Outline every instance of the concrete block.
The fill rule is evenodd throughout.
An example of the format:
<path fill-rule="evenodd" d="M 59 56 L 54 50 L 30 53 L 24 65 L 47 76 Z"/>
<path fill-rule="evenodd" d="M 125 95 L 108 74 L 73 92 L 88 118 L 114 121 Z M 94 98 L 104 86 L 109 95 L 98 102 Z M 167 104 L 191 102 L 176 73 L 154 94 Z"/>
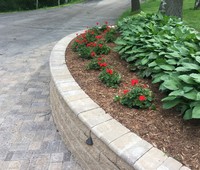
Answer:
<path fill-rule="evenodd" d="M 70 102 L 68 104 L 72 111 L 77 115 L 83 112 L 84 112 L 94 109 L 99 108 L 99 107 L 93 100 L 89 98 L 84 98 L 86 99 L 82 99 Z"/>
<path fill-rule="evenodd" d="M 93 128 L 92 127 L 92 132 L 98 137 L 102 139 L 106 144 L 110 144 L 113 141 L 125 134 L 129 132 L 130 130 L 121 125 L 121 124 L 114 119 L 112 119 L 110 120 L 105 122 L 98 125 Z"/>
<path fill-rule="evenodd" d="M 152 145 L 139 137 L 135 134 L 130 132 L 130 133 L 127 134 L 112 142 L 109 146 L 112 150 L 120 156 L 121 156 L 121 158 L 127 162 L 132 166 L 133 166 L 136 161 L 152 148 Z"/>
<path fill-rule="evenodd" d="M 107 121 L 113 118 L 108 114 L 106 114 L 104 110 L 100 108 L 96 108 L 98 109 L 94 109 L 89 111 L 83 112 L 78 115 L 79 119 L 83 122 L 90 128 L 91 128 L 97 125 Z"/>
<path fill-rule="evenodd" d="M 157 170 L 179 170 L 182 166 L 182 164 L 176 160 L 170 157 L 168 158 L 167 159 L 165 162 L 164 161 L 162 165 L 157 168 Z"/>
<path fill-rule="evenodd" d="M 136 162 L 134 165 L 134 168 L 137 170 L 154 170 L 158 168 L 168 157 L 163 152 L 156 148 L 152 148 L 137 161 Z"/>

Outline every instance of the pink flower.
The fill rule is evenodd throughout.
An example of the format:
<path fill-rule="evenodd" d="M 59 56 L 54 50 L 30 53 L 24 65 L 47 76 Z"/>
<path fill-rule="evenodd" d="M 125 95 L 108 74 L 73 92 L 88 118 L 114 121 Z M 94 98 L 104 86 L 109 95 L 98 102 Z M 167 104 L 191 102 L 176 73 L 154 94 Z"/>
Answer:
<path fill-rule="evenodd" d="M 99 25 L 99 22 L 96 22 L 96 25 Z"/>

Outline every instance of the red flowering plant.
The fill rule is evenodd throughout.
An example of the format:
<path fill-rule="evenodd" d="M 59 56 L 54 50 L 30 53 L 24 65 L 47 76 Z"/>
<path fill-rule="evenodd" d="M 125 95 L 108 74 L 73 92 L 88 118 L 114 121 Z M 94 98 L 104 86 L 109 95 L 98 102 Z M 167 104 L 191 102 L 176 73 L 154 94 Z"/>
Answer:
<path fill-rule="evenodd" d="M 114 27 L 106 27 L 108 28 L 104 31 L 105 35 L 105 41 L 108 42 L 114 42 L 116 40 L 117 36 L 116 37 L 117 33 L 116 28 Z"/>
<path fill-rule="evenodd" d="M 100 70 L 101 68 L 105 68 L 107 65 L 105 58 L 102 56 L 98 56 L 96 57 L 95 57 L 92 59 L 90 61 L 86 66 L 86 69 L 89 70 Z"/>
<path fill-rule="evenodd" d="M 101 39 L 99 42 L 98 40 L 96 47 L 95 45 L 94 50 L 97 54 L 101 55 L 99 54 L 105 54 L 106 55 L 110 52 L 110 48 L 105 44 L 105 41 L 104 43 Z"/>
<path fill-rule="evenodd" d="M 112 68 L 110 67 L 107 67 L 103 68 L 99 75 L 99 77 L 98 77 L 102 83 L 104 83 L 107 87 L 111 87 L 116 88 L 118 87 L 121 81 L 121 75 L 116 71 Z"/>
<path fill-rule="evenodd" d="M 72 46 L 73 51 L 78 52 L 79 56 L 82 58 L 87 59 L 91 59 L 95 57 L 97 55 L 103 54 L 107 54 L 110 52 L 110 48 L 106 45 L 105 40 L 105 35 L 103 31 L 107 30 L 109 28 L 106 24 L 106 26 L 99 27 L 99 23 L 96 24 L 98 25 L 87 30 L 83 33 L 79 35 L 77 33 L 77 36 Z M 105 29 L 101 27 L 105 27 L 107 29 Z"/>
<path fill-rule="evenodd" d="M 131 82 L 131 86 L 133 86 L 129 89 L 127 89 L 123 90 L 123 94 L 121 96 L 117 95 L 114 97 L 114 101 L 119 101 L 121 104 L 126 106 L 130 108 L 143 109 L 150 108 L 150 106 L 153 110 L 154 106 L 152 103 L 153 99 L 153 94 L 151 90 L 149 89 L 147 85 L 142 84 L 141 85 L 137 79 L 132 79 Z"/>

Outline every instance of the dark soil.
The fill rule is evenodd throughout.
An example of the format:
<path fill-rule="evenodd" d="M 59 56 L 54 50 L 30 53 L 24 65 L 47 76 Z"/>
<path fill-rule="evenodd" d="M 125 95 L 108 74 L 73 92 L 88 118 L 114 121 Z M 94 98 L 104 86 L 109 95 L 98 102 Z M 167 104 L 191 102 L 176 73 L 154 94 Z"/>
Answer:
<path fill-rule="evenodd" d="M 174 109 L 168 110 L 163 110 L 161 100 L 165 95 L 158 91 L 158 85 L 152 84 L 150 80 L 142 79 L 138 78 L 135 73 L 131 72 L 127 69 L 127 63 L 124 61 L 122 61 L 117 53 L 112 51 L 109 55 L 106 55 L 106 59 L 108 64 L 114 66 L 115 70 L 121 73 L 123 81 L 121 86 L 117 89 L 107 87 L 98 80 L 99 71 L 95 71 L 93 70 L 89 71 L 85 69 L 85 65 L 90 61 L 81 59 L 78 55 L 71 50 L 72 41 L 68 47 L 67 46 L 66 57 L 67 65 L 71 73 L 77 82 L 86 93 L 99 105 L 108 113 L 117 120 L 132 131 L 168 155 L 176 159 L 184 164 L 194 170 L 200 170 L 200 121 L 184 121 L 181 116 L 179 112 Z M 137 78 L 141 82 L 149 85 L 155 96 L 154 104 L 155 104 L 157 110 L 141 110 L 131 109 L 121 105 L 117 102 L 113 102 L 113 97 L 117 94 L 122 93 L 125 88 L 126 90 L 126 84 L 130 84 L 130 80 Z M 115 44 L 107 44 L 112 48 Z"/>

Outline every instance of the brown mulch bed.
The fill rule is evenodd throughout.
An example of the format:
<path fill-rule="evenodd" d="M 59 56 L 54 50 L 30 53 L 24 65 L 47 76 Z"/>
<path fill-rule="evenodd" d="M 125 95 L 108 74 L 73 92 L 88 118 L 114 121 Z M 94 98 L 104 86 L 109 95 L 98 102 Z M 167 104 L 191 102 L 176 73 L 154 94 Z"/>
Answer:
<path fill-rule="evenodd" d="M 138 78 L 135 73 L 128 71 L 126 62 L 122 61 L 117 53 L 112 51 L 106 58 L 108 64 L 114 66 L 115 70 L 121 73 L 123 81 L 122 86 L 117 89 L 109 88 L 102 84 L 98 79 L 99 71 L 95 71 L 93 70 L 89 71 L 85 69 L 85 66 L 88 61 L 82 59 L 75 53 L 71 50 L 72 41 L 67 49 L 66 55 L 67 65 L 71 73 L 77 82 L 86 93 L 99 105 L 108 113 L 117 120 L 133 132 L 137 134 L 145 140 L 152 144 L 156 147 L 161 150 L 169 156 L 173 157 L 187 166 L 194 170 L 200 170 L 200 121 L 184 121 L 181 116 L 179 112 L 175 111 L 175 109 L 167 110 L 163 110 L 161 100 L 164 95 L 158 91 L 158 85 L 152 84 L 150 80 L 142 79 Z M 123 84 L 127 83 L 130 84 L 130 80 L 136 78 L 140 80 L 138 81 L 148 84 L 155 95 L 154 103 L 156 106 L 156 110 L 142 110 L 130 109 L 118 103 L 113 101 L 113 97 L 124 90 Z M 115 44 L 108 44 L 112 48 Z"/>

